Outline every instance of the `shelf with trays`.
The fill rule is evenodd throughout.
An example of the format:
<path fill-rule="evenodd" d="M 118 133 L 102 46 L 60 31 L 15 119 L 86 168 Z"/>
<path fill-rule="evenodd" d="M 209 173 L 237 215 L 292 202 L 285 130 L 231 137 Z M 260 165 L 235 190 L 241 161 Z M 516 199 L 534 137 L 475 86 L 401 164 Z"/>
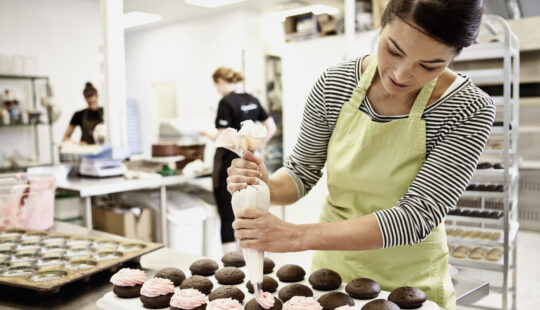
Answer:
<path fill-rule="evenodd" d="M 453 62 L 459 62 L 477 60 L 482 60 L 503 58 L 505 55 L 505 46 L 504 42 L 487 42 L 485 43 L 481 43 L 475 44 L 471 46 L 464 50 L 461 54 L 454 58 Z M 515 47 L 510 47 L 510 54 L 513 56 L 517 55 L 518 51 Z"/>
<path fill-rule="evenodd" d="M 505 194 L 504 192 L 484 191 L 472 191 L 468 190 L 463 193 L 462 197 L 477 197 L 496 198 L 504 198 Z"/>
<path fill-rule="evenodd" d="M 40 144 L 39 129 L 39 125 L 47 125 L 48 127 L 49 148 L 50 156 L 50 162 L 44 163 L 47 165 L 54 164 L 54 143 L 52 123 L 49 118 L 46 122 L 28 123 L 26 124 L 0 125 L 0 129 L 13 128 L 13 129 L 20 128 L 32 128 L 33 132 L 34 148 L 35 156 L 40 162 L 43 161 L 40 155 Z M 0 80 L 5 80 L 28 81 L 31 85 L 33 110 L 38 109 L 38 102 L 37 81 L 43 81 L 48 83 L 49 79 L 47 76 L 25 75 L 14 75 L 0 74 Z M 22 169 L 18 167 L 11 168 L 3 168 L 0 171 L 12 171 Z M 47 112 L 44 117 L 48 118 L 48 117 Z"/>
<path fill-rule="evenodd" d="M 488 239 L 468 238 L 464 238 L 456 237 L 451 235 L 447 235 L 448 242 L 451 243 L 462 244 L 491 247 L 500 247 L 504 246 L 504 232 L 502 229 L 490 228 L 484 228 L 473 226 L 458 225 L 452 224 L 446 225 L 446 229 L 459 229 L 466 230 L 487 232 L 492 233 L 500 233 L 499 237 L 495 240 Z M 519 223 L 516 221 L 509 221 L 509 243 L 514 246 L 514 241 L 516 240 L 519 229 Z"/>
<path fill-rule="evenodd" d="M 492 229 L 501 233 L 499 239 L 495 241 L 478 240 L 467 238 L 450 238 L 451 243 L 473 247 L 481 246 L 486 247 L 492 246 L 502 248 L 503 252 L 499 261 L 475 260 L 468 257 L 462 259 L 450 256 L 450 263 L 460 267 L 497 271 L 504 284 L 501 290 L 502 295 L 501 310 L 515 309 L 515 303 L 510 307 L 509 300 L 515 300 L 515 290 L 510 292 L 509 287 L 516 287 L 515 271 L 510 277 L 510 270 L 514 268 L 516 263 L 516 256 L 515 245 L 519 228 L 517 223 L 518 207 L 518 188 L 519 172 L 518 165 L 520 158 L 517 153 L 518 133 L 524 129 L 519 127 L 519 60 L 520 56 L 519 41 L 516 35 L 512 33 L 506 21 L 497 16 L 485 15 L 483 21 L 484 26 L 495 35 L 503 39 L 497 42 L 488 42 L 476 44 L 464 49 L 453 61 L 464 63 L 456 67 L 477 69 L 459 72 L 470 77 L 473 82 L 478 85 L 502 85 L 503 92 L 492 97 L 494 104 L 497 108 L 498 114 L 502 113 L 503 120 L 495 123 L 491 130 L 491 139 L 497 140 L 498 149 L 487 149 L 483 151 L 481 161 L 491 162 L 495 160 L 502 163 L 506 169 L 478 169 L 474 172 L 472 183 L 489 184 L 504 184 L 504 192 L 472 191 L 465 191 L 462 196 L 469 202 L 461 201 L 474 208 L 460 207 L 461 210 L 482 211 L 494 209 L 486 208 L 494 203 L 501 206 L 495 210 L 503 213 L 499 219 L 478 217 L 477 211 L 471 217 L 468 211 L 465 215 L 450 215 L 446 217 L 447 227 L 469 227 L 469 229 L 482 231 Z M 482 60 L 502 59 L 501 66 L 497 68 L 487 68 Z"/>
<path fill-rule="evenodd" d="M 503 257 L 498 261 L 489 261 L 484 259 L 482 260 L 475 260 L 468 258 L 455 258 L 450 255 L 449 262 L 450 264 L 456 266 L 470 268 L 483 269 L 502 272 L 504 269 L 504 262 Z"/>

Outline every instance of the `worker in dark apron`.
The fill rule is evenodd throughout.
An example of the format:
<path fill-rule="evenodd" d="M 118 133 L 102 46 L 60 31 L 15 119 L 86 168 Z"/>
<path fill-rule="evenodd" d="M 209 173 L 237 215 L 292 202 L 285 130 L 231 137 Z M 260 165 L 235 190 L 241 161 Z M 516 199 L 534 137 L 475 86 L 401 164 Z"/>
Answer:
<path fill-rule="evenodd" d="M 98 104 L 98 93 L 96 88 L 89 82 L 87 82 L 84 89 L 83 94 L 88 105 L 88 107 L 75 113 L 72 118 L 63 138 L 63 141 L 69 140 L 74 131 L 77 126 L 80 126 L 82 132 L 80 144 L 95 144 L 93 133 L 95 128 L 98 124 L 103 123 L 103 109 Z"/>
<path fill-rule="evenodd" d="M 258 99 L 249 94 L 245 93 L 237 92 L 238 84 L 244 80 L 244 75 L 229 68 L 225 67 L 220 67 L 213 73 L 213 80 L 217 90 L 223 97 L 219 103 L 217 114 L 215 121 L 216 133 L 209 133 L 200 129 L 199 133 L 215 141 L 218 135 L 226 128 L 232 128 L 239 130 L 243 121 L 249 120 L 262 122 L 267 129 L 266 143 L 272 137 L 276 130 L 276 126 L 273 118 L 268 115 L 259 103 Z M 224 148 L 217 148 L 214 158 L 213 183 L 214 195 L 221 221 L 221 236 L 223 248 L 223 252 L 226 253 L 236 249 L 234 233 L 232 227 L 232 223 L 235 219 L 231 204 L 231 195 L 227 189 L 227 169 L 231 164 L 233 159 L 238 158 L 236 154 Z"/>

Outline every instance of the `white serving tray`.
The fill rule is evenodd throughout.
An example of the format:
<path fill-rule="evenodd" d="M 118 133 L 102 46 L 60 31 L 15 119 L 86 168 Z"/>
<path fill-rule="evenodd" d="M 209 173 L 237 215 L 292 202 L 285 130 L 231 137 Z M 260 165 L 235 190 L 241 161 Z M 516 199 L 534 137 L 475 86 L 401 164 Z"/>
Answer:
<path fill-rule="evenodd" d="M 139 298 L 134 298 L 126 299 L 117 297 L 112 291 L 107 293 L 97 301 L 97 305 L 100 310 L 147 310 L 143 306 Z M 246 283 L 248 282 L 246 267 L 239 268 L 246 274 L 246 278 L 242 284 L 235 285 L 245 294 L 244 305 L 254 297 L 253 294 L 249 293 L 246 287 Z M 309 274 L 307 274 L 304 280 L 300 282 L 294 282 L 306 285 L 313 291 L 315 300 L 329 291 L 320 291 L 312 288 L 308 281 Z M 283 287 L 292 283 L 280 282 L 275 274 L 280 266 L 276 266 L 271 274 L 267 274 L 274 278 L 278 283 L 278 288 L 274 294 L 277 297 L 279 290 Z M 427 301 L 417 310 L 440 310 L 437 304 L 431 301 Z M 355 308 L 359 310 L 364 305 L 374 299 L 368 300 L 364 300 L 354 299 L 355 303 Z M 387 299 L 389 292 L 382 291 L 376 299 Z M 213 290 L 222 285 L 218 284 L 214 276 L 207 277 L 214 283 Z M 346 292 L 344 290 L 346 283 L 343 283 L 338 290 L 334 291 Z M 221 269 L 222 265 L 221 262 L 219 262 Z M 150 276 L 148 271 L 146 275 Z M 180 289 L 177 286 L 176 291 Z M 168 307 L 162 309 L 170 309 Z"/>

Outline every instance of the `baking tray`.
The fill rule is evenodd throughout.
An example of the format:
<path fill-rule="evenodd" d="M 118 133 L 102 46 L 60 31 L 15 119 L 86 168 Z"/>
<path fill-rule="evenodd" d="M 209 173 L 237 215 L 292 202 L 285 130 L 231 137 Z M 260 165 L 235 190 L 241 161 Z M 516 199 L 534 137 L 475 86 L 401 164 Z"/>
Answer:
<path fill-rule="evenodd" d="M 99 310 L 148 310 L 144 308 L 139 298 L 118 298 L 111 290 L 96 302 Z M 234 285 L 242 291 L 245 295 L 243 306 L 244 306 L 255 296 L 246 289 L 246 283 L 249 281 L 246 266 L 238 268 L 243 271 L 246 276 L 244 280 L 241 284 Z M 355 303 L 355 309 L 359 309 L 367 303 L 375 299 L 386 299 L 390 293 L 386 291 L 381 291 L 379 295 L 374 299 L 366 300 L 354 299 Z M 306 274 L 305 279 L 299 282 L 293 282 L 307 285 L 313 292 L 313 296 L 316 300 L 321 296 L 332 291 L 322 291 L 313 289 L 308 281 L 309 274 Z M 276 292 L 272 294 L 277 298 L 279 290 L 284 286 L 293 283 L 291 282 L 288 283 L 280 281 L 276 275 L 276 273 L 280 266 L 276 266 L 273 272 L 267 275 L 275 279 L 279 283 Z M 437 304 L 428 300 L 419 308 L 416 310 L 440 310 Z M 212 290 L 224 285 L 218 283 L 214 276 L 206 277 L 211 280 L 214 285 Z M 345 291 L 346 283 L 342 283 L 339 289 L 333 291 L 346 292 Z M 145 270 L 146 273 L 149 279 L 156 271 L 151 271 Z M 189 271 L 183 270 L 186 274 L 186 277 L 189 277 Z M 223 267 L 222 263 L 218 262 L 221 269 Z M 179 290 L 179 287 L 175 287 L 175 292 Z M 168 307 L 162 309 L 170 309 Z"/>
<path fill-rule="evenodd" d="M 107 270 L 113 270 L 123 263 L 134 260 L 145 254 L 165 246 L 161 244 L 143 242 L 135 240 L 85 236 L 52 232 L 20 229 L 12 229 L 0 232 L 0 284 L 33 290 L 42 293 L 57 293 L 62 286 L 83 279 L 88 279 L 91 275 Z"/>

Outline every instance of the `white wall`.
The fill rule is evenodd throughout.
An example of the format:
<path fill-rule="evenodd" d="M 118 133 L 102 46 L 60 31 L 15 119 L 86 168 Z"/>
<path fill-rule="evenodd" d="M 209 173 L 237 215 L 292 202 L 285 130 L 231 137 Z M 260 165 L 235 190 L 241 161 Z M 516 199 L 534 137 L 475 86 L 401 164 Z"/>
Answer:
<path fill-rule="evenodd" d="M 85 81 L 91 81 L 99 90 L 100 82 L 100 58 L 101 31 L 98 0 L 0 0 L 0 54 L 19 54 L 37 57 L 38 75 L 48 75 L 55 92 L 55 101 L 62 108 L 62 116 L 54 125 L 55 142 L 59 143 L 73 113 L 86 107 L 82 92 Z M 33 154 L 33 139 L 32 130 L 26 129 L 5 128 L 0 130 L 0 152 L 10 154 L 16 149 L 25 154 Z M 46 126 L 41 126 L 39 131 L 41 152 L 45 161 L 49 160 L 48 132 Z M 0 80 L 0 91 L 7 87 L 17 87 L 20 94 L 30 90 L 28 86 L 20 88 L 22 84 Z M 30 93 L 24 96 L 24 105 L 30 107 Z M 77 130 L 74 139 L 78 139 L 80 134 Z M 42 121 L 47 120 L 43 114 Z"/>
<path fill-rule="evenodd" d="M 158 141 L 158 113 L 152 89 L 153 83 L 173 81 L 177 82 L 178 116 L 181 121 L 199 128 L 213 128 L 216 111 L 220 96 L 215 89 L 211 76 L 215 69 L 220 66 L 228 66 L 238 70 L 242 70 L 242 50 L 245 50 L 246 90 L 262 98 L 264 85 L 263 56 L 259 28 L 259 13 L 245 9 L 212 16 L 179 22 L 146 30 L 126 33 L 126 72 L 128 100 L 134 100 L 138 105 L 141 118 L 141 140 L 144 152 L 149 154 L 151 144 Z"/>
<path fill-rule="evenodd" d="M 285 157 L 290 155 L 296 143 L 299 133 L 301 120 L 307 98 L 314 84 L 324 70 L 345 60 L 346 50 L 346 41 L 344 36 L 331 36 L 317 39 L 299 42 L 288 43 L 280 47 L 282 52 L 283 76 L 283 120 L 284 140 L 283 144 Z M 296 223 L 310 223 L 317 222 L 328 192 L 326 178 L 326 172 L 323 177 L 311 191 L 303 198 L 286 209 L 286 219 Z M 355 52 L 358 57 L 366 53 L 372 53 L 377 32 L 371 31 L 357 34 L 355 38 Z"/>

